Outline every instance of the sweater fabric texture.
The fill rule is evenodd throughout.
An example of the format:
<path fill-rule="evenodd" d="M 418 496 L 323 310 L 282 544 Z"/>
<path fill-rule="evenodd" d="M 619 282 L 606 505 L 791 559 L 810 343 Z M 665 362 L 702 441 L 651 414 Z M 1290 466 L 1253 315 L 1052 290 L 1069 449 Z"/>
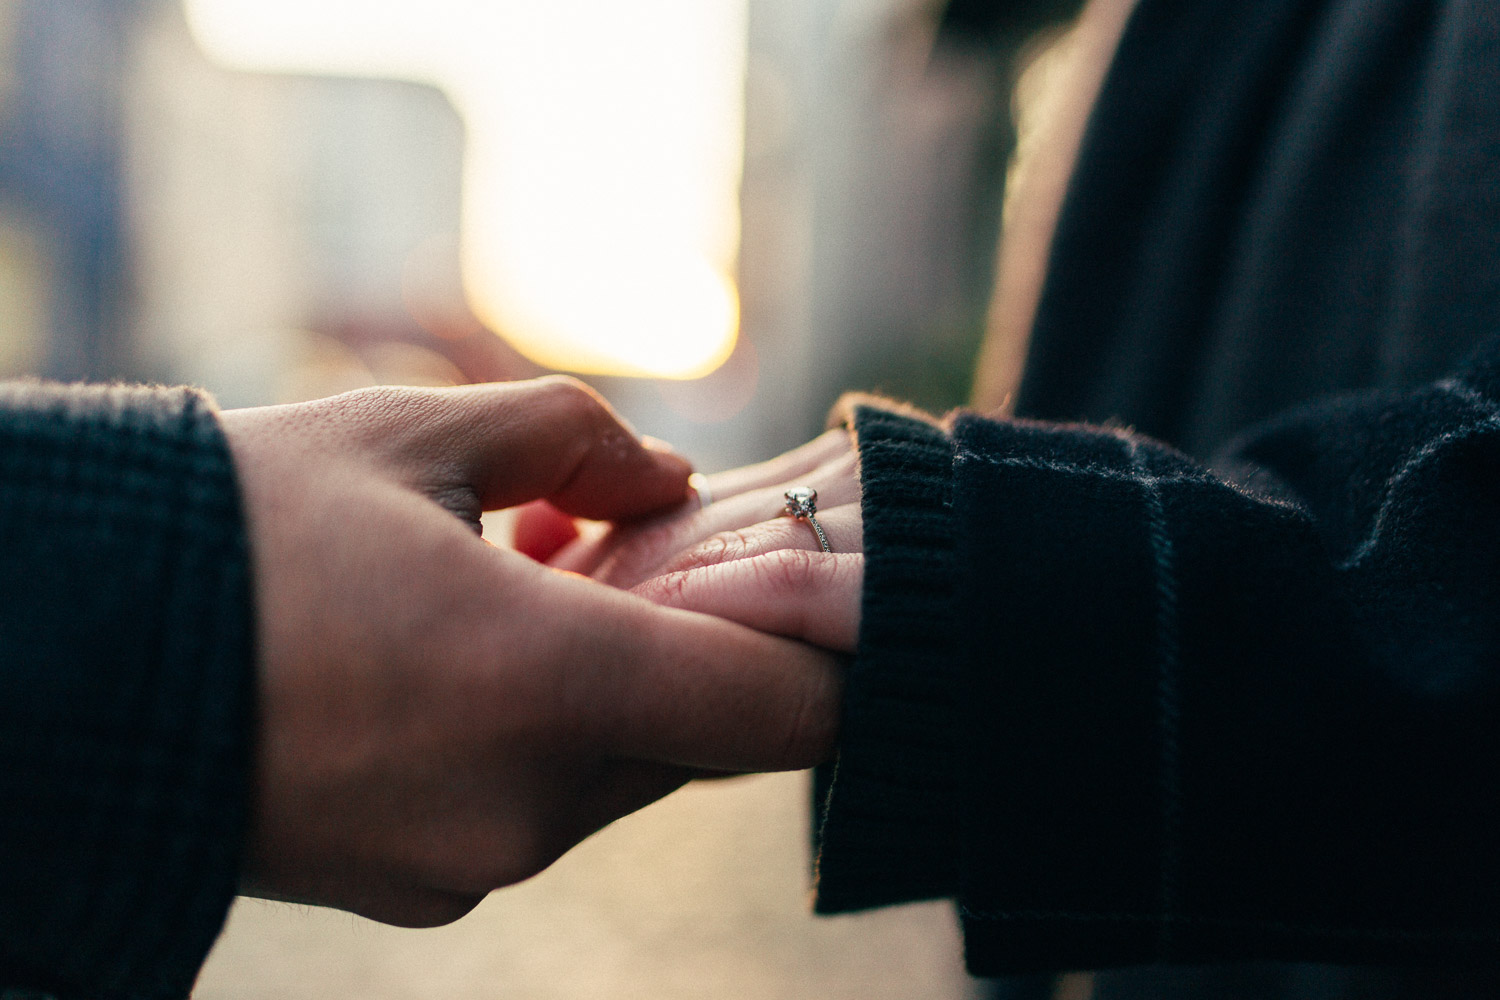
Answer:
<path fill-rule="evenodd" d="M 820 826 L 818 909 L 827 912 L 947 895 L 959 900 L 970 968 L 980 975 L 1164 963 L 1282 961 L 1464 968 L 1493 991 L 1500 943 L 1500 319 L 1500 15 L 1489 5 L 1451 0 L 1270 0 L 1252 5 L 1140 0 L 1092 115 L 1052 248 L 1016 421 L 959 413 L 938 424 L 873 406 L 852 415 L 861 458 L 866 560 L 863 633 L 848 688 L 841 754 Z"/>
<path fill-rule="evenodd" d="M 233 898 L 246 815 L 253 689 L 251 605 L 246 541 L 230 456 L 207 399 L 193 390 L 0 384 L 0 692 L 0 991 L 23 990 L 94 1000 L 172 1000 L 186 996 Z"/>

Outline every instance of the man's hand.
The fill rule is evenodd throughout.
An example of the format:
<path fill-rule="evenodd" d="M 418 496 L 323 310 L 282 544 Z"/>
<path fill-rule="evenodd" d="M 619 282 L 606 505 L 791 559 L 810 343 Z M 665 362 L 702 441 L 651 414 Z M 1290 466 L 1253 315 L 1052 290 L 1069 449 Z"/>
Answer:
<path fill-rule="evenodd" d="M 679 458 L 644 447 L 590 391 L 566 379 L 446 390 L 376 389 L 296 406 L 222 414 L 244 490 L 256 578 L 260 694 L 256 781 L 244 887 L 263 895 L 336 906 L 399 925 L 432 925 L 458 918 L 495 887 L 529 877 L 595 829 L 665 794 L 698 772 L 803 768 L 824 758 L 832 747 L 840 686 L 836 663 L 818 652 L 717 619 L 662 607 L 487 545 L 477 535 L 479 512 L 542 498 L 566 516 L 623 520 L 682 503 L 688 469 Z"/>

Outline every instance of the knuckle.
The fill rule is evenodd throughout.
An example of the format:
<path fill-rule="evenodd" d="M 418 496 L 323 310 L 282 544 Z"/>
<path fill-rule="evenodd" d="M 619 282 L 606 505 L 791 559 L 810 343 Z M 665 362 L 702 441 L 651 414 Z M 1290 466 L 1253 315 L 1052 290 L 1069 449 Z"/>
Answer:
<path fill-rule="evenodd" d="M 669 572 L 699 569 L 741 559 L 751 552 L 751 544 L 744 529 L 716 533 L 677 555 L 665 568 Z"/>
<path fill-rule="evenodd" d="M 600 421 L 608 417 L 608 412 L 599 398 L 586 384 L 572 377 L 563 375 L 549 375 L 536 380 L 531 387 L 531 393 L 536 397 L 532 403 L 545 407 L 553 416 L 584 422 Z"/>
<path fill-rule="evenodd" d="M 681 545 L 675 525 L 671 521 L 631 527 L 619 534 L 613 550 L 609 572 L 610 582 L 621 582 L 641 574 L 650 572 L 667 558 L 669 554 Z"/>
<path fill-rule="evenodd" d="M 756 561 L 760 582 L 774 595 L 796 595 L 804 592 L 814 583 L 822 562 L 814 557 L 822 554 L 800 549 L 781 549 L 768 553 Z"/>
<path fill-rule="evenodd" d="M 691 575 L 689 570 L 669 572 L 646 581 L 638 589 L 638 593 L 655 603 L 671 607 L 684 607 L 688 604 Z"/>
<path fill-rule="evenodd" d="M 593 390 L 580 379 L 570 375 L 555 373 L 541 376 L 533 380 L 531 384 L 542 389 L 562 393 L 570 393 L 593 397 Z"/>
<path fill-rule="evenodd" d="M 616 460 L 628 455 L 638 444 L 637 439 L 602 398 L 586 384 L 567 376 L 549 376 L 537 381 L 526 403 L 543 423 L 553 429 L 566 465 L 576 465 L 592 460 Z"/>

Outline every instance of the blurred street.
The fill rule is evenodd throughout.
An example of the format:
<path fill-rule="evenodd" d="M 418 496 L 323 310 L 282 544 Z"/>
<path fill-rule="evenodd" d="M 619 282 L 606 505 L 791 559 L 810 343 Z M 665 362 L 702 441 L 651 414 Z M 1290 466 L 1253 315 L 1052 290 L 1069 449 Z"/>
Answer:
<path fill-rule="evenodd" d="M 954 919 L 947 904 L 920 905 L 838 918 L 813 918 L 809 909 L 807 774 L 784 774 L 699 783 L 602 831 L 532 881 L 497 892 L 468 917 L 448 927 L 425 931 L 396 930 L 337 911 L 242 899 L 199 981 L 194 1000 L 478 1000 L 486 997 L 525 1000 L 898 1000 L 959 1000 L 970 996 Z"/>

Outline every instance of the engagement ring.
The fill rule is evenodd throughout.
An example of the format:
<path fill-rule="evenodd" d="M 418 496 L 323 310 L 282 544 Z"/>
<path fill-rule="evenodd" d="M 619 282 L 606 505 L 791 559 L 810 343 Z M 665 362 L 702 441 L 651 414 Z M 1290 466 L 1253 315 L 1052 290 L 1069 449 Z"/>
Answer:
<path fill-rule="evenodd" d="M 815 517 L 816 511 L 817 490 L 806 486 L 794 488 L 784 493 L 785 501 L 785 513 L 795 519 L 806 519 L 815 532 L 822 550 L 827 553 L 831 553 L 831 548 L 824 530 Z"/>

